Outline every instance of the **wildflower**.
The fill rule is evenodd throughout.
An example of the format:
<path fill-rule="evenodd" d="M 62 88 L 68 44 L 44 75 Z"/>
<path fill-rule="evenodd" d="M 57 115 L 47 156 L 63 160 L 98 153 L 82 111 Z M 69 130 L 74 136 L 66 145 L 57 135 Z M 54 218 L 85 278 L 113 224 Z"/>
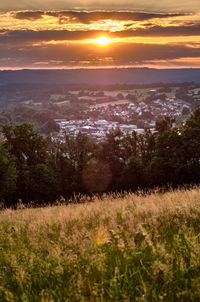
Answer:
<path fill-rule="evenodd" d="M 138 230 L 136 233 L 135 231 L 135 236 L 137 236 L 141 234 L 140 230 L 139 232 Z"/>
<path fill-rule="evenodd" d="M 111 244 L 113 240 L 113 238 L 109 238 L 106 243 L 109 244 Z"/>

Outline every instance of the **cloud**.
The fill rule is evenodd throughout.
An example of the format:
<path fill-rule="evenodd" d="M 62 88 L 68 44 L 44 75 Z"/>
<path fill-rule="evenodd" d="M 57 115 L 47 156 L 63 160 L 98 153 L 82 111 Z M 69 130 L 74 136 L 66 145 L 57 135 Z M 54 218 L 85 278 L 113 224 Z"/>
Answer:
<path fill-rule="evenodd" d="M 12 13 L 12 17 L 17 19 L 34 21 L 39 19 L 43 17 L 44 15 L 53 17 L 58 18 L 60 24 L 67 23 L 77 23 L 88 24 L 99 21 L 104 20 L 127 21 L 143 21 L 157 18 L 162 19 L 160 18 L 165 18 L 181 16 L 186 15 L 184 14 L 149 13 L 141 12 L 117 11 L 89 11 L 91 12 L 85 11 L 42 11 L 17 11 L 19 12 Z"/>
<path fill-rule="evenodd" d="M 44 12 L 42 11 L 19 11 L 17 12 L 12 12 L 11 15 L 13 18 L 21 20 L 26 20 L 35 21 L 42 18 L 44 14 Z"/>
<path fill-rule="evenodd" d="M 140 44 L 132 43 L 134 44 L 127 44 L 127 47 L 123 47 L 123 45 L 119 47 L 116 47 L 116 49 L 112 49 L 112 53 L 111 54 L 117 61 L 121 63 L 126 63 L 124 62 L 129 61 L 129 65 L 132 62 L 142 62 L 148 60 L 166 60 L 179 58 L 188 56 L 191 57 L 199 57 L 200 55 L 200 49 L 198 48 L 194 48 L 183 45 L 169 45 L 145 44 L 140 43 Z"/>
<path fill-rule="evenodd" d="M 191 36 L 200 36 L 200 22 L 189 25 L 177 26 L 168 26 L 164 27 L 160 26 L 153 26 L 150 24 L 147 28 L 130 29 L 119 31 L 114 32 L 99 30 L 79 30 L 75 31 L 63 30 L 45 30 L 41 31 L 27 30 L 16 30 L 10 31 L 4 30 L 0 30 L 0 43 L 14 43 L 18 44 L 29 43 L 55 41 L 72 41 L 88 39 L 93 39 L 101 35 L 107 35 L 112 38 L 149 37 L 162 37 Z"/>
<path fill-rule="evenodd" d="M 67 10 L 80 8 L 78 9 L 82 10 L 86 8 L 89 10 L 98 10 L 103 8 L 109 10 L 136 10 L 160 11 L 172 11 L 170 12 L 179 11 L 196 11 L 200 9 L 199 4 L 199 0 L 181 0 L 181 4 L 178 0 L 130 0 L 123 1 L 125 0 L 78 0 L 70 0 L 31 0 L 33 1 L 22 0 L 18 1 L 14 0 L 9 0 L 5 1 L 0 1 L 0 10 L 4 11 L 13 10 L 31 10 L 35 9 L 48 10 Z"/>
<path fill-rule="evenodd" d="M 0 47 L 0 61 L 2 59 L 9 58 L 9 60 L 3 62 L 4 67 L 12 62 L 12 66 L 40 66 L 39 62 L 45 62 L 44 64 L 50 67 L 55 66 L 100 66 L 130 66 L 140 64 L 144 64 L 147 62 L 163 61 L 176 60 L 187 57 L 194 58 L 200 57 L 200 47 L 190 47 L 183 45 L 165 45 L 134 43 L 126 43 L 125 45 L 123 44 L 116 44 L 112 47 L 103 50 L 100 48 L 90 45 L 76 44 L 48 45 L 44 47 L 32 46 L 21 47 L 16 45 L 7 49 Z"/>
<path fill-rule="evenodd" d="M 91 39 L 95 38 L 100 35 L 107 33 L 109 33 L 109 31 L 100 31 L 96 30 L 86 31 L 81 30 L 81 31 L 56 30 L 35 31 L 31 30 L 25 30 L 23 31 L 19 30 L 15 31 L 11 31 L 1 30 L 0 33 L 0 43 L 13 43 L 20 44 L 24 43 L 45 42 L 53 40 L 56 41 L 68 40 L 70 41 L 87 39 Z"/>
<path fill-rule="evenodd" d="M 190 24 L 192 25 L 172 26 L 152 26 L 145 28 L 140 28 L 135 30 L 131 30 L 123 31 L 119 33 L 119 36 L 122 35 L 122 37 L 140 36 L 141 37 L 160 37 L 179 36 L 200 36 L 200 22 L 192 23 Z"/>

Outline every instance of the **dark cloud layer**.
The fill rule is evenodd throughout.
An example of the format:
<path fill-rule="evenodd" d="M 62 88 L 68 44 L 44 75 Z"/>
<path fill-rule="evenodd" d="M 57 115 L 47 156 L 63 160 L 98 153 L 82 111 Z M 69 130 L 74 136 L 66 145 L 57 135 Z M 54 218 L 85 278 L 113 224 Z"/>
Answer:
<path fill-rule="evenodd" d="M 122 21 L 143 21 L 156 18 L 164 18 L 180 16 L 184 14 L 164 14 L 139 12 L 107 11 L 94 11 L 90 12 L 84 11 L 48 11 L 44 12 L 38 11 L 19 11 L 12 14 L 13 17 L 17 19 L 31 20 L 35 21 L 41 18 L 45 15 L 52 16 L 58 18 L 59 23 L 77 23 L 88 24 L 97 21 L 109 19 L 113 20 Z"/>
<path fill-rule="evenodd" d="M 124 38 L 127 34 L 127 37 L 133 36 L 150 37 L 161 37 L 180 36 L 200 36 L 200 22 L 196 22 L 198 23 L 192 23 L 191 25 L 173 26 L 168 26 L 164 27 L 160 26 L 151 26 L 146 28 L 133 30 L 122 31 L 121 33 Z"/>
<path fill-rule="evenodd" d="M 47 62 L 51 67 L 54 63 L 57 66 L 78 66 L 86 62 L 88 66 L 107 65 L 113 65 L 117 66 L 122 65 L 127 65 L 142 64 L 148 61 L 149 62 L 157 60 L 169 60 L 178 59 L 184 57 L 191 57 L 195 58 L 200 56 L 200 48 L 194 48 L 182 45 L 164 45 L 150 44 L 128 43 L 125 45 L 117 44 L 110 48 L 104 49 L 95 48 L 90 45 L 85 45 L 81 44 L 75 45 L 49 45 L 45 47 L 29 46 L 23 48 L 15 46 L 12 48 L 7 49 L 0 47 L 0 61 L 3 58 L 15 58 L 16 64 L 25 64 L 34 66 L 34 64 L 43 64 L 39 62 Z M 7 64 L 9 63 L 9 59 L 8 60 Z"/>
<path fill-rule="evenodd" d="M 57 30 L 53 30 L 37 31 L 29 30 L 19 31 L 21 30 L 13 31 L 6 31 L 2 30 L 1 32 L 0 30 L 0 43 L 11 43 L 15 43 L 19 44 L 29 42 L 29 43 L 33 42 L 40 42 L 44 41 L 45 42 L 53 40 L 56 41 L 68 40 L 70 41 L 95 38 L 100 35 L 107 33 L 109 34 L 109 31 L 100 31 L 96 30 L 86 31 L 79 31 Z"/>
<path fill-rule="evenodd" d="M 44 14 L 44 12 L 42 11 L 17 11 L 19 12 L 12 13 L 12 17 L 18 19 L 22 20 L 26 20 L 35 21 L 42 18 Z"/>

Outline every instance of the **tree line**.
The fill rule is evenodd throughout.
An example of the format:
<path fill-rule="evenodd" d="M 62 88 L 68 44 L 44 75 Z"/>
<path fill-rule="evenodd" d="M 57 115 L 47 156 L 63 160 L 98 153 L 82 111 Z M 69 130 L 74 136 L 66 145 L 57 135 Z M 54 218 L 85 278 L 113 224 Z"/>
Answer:
<path fill-rule="evenodd" d="M 122 133 L 119 129 L 114 129 L 107 134 L 105 140 L 99 143 L 94 142 L 90 137 L 80 133 L 74 138 L 66 135 L 64 142 L 53 142 L 35 132 L 33 126 L 27 123 L 15 126 L 6 125 L 1 128 L 1 136 L 5 138 L 0 142 L 0 202 L 3 207 L 15 206 L 19 201 L 26 204 L 42 205 L 52 203 L 61 198 L 68 199 L 79 193 L 90 195 L 95 193 L 135 191 L 139 189 L 146 190 L 157 187 L 175 187 L 188 184 L 200 184 L 200 109 L 196 109 L 180 128 L 173 128 L 173 120 L 168 117 L 156 122 L 156 130 L 154 134 L 147 128 L 144 134 L 137 134 L 134 130 L 131 135 Z"/>

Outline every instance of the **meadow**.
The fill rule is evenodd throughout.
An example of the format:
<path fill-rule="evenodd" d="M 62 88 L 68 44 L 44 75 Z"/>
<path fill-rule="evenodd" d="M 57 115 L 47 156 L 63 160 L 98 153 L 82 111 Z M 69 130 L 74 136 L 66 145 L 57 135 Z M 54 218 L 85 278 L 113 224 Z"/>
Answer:
<path fill-rule="evenodd" d="M 165 193 L 156 192 L 145 196 L 141 194 L 137 195 L 128 193 L 124 196 L 106 195 L 100 198 L 94 196 L 92 202 L 87 202 L 80 204 L 74 204 L 51 206 L 43 208 L 26 208 L 20 207 L 16 210 L 7 209 L 0 212 L 0 301 L 35 301 L 144 301 L 200 301 L 200 188 L 195 188 L 188 190 L 178 190 Z"/>

